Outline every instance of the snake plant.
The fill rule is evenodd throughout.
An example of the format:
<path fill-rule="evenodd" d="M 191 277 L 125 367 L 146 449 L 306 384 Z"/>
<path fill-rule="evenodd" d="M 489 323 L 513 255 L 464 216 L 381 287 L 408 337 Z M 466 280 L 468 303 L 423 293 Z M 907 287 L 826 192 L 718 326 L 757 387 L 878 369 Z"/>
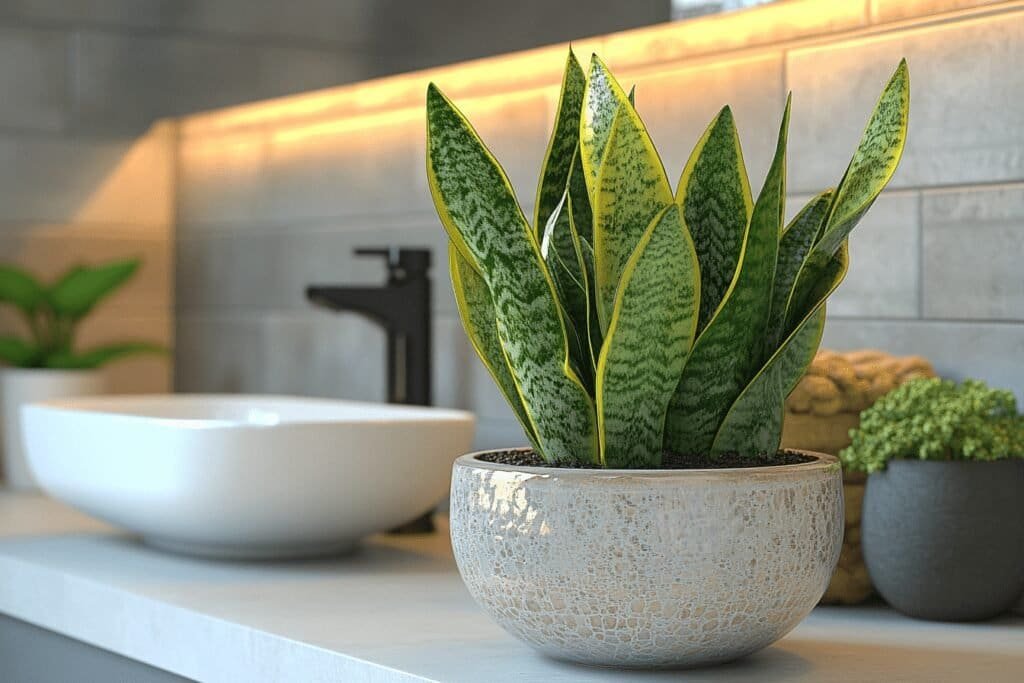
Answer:
<path fill-rule="evenodd" d="M 451 276 L 458 308 L 469 340 L 515 412 L 536 452 L 552 464 L 592 463 L 609 468 L 657 468 L 665 451 L 712 458 L 724 453 L 773 454 L 779 447 L 784 401 L 816 353 L 825 321 L 825 299 L 838 285 L 848 269 L 847 236 L 892 177 L 905 145 L 909 102 L 909 74 L 902 61 L 885 87 L 849 165 L 837 186 L 816 196 L 784 226 L 789 99 L 783 114 L 774 158 L 757 198 L 752 197 L 734 119 L 728 106 L 716 115 L 696 145 L 674 191 L 632 99 L 595 54 L 586 73 L 570 50 L 554 126 L 540 176 L 531 222 L 524 214 L 505 173 L 464 116 L 433 83 L 427 89 L 427 174 L 434 202 L 448 236 Z"/>

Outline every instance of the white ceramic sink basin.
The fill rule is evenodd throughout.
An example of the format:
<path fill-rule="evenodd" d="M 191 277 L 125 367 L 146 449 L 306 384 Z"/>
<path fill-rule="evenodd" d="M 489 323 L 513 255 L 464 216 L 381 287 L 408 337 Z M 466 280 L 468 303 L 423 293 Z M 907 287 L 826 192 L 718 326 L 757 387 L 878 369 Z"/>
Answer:
<path fill-rule="evenodd" d="M 429 510 L 447 494 L 453 460 L 470 448 L 475 422 L 470 413 L 443 409 L 275 396 L 190 395 L 91 397 L 44 402 L 23 407 L 22 417 L 28 462 L 40 486 L 51 495 L 94 516 L 142 535 L 148 543 L 176 551 L 220 557 L 257 558 L 304 556 L 342 552 L 367 535 L 392 528 Z"/>

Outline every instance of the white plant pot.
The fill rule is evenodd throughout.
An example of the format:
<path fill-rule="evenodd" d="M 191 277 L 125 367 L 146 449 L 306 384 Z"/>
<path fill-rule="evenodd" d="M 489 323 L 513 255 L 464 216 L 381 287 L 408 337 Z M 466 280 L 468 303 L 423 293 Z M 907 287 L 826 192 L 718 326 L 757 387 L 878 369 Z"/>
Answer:
<path fill-rule="evenodd" d="M 756 468 L 705 470 L 597 470 L 510 466 L 480 461 L 472 453 L 455 461 L 451 495 L 451 533 L 454 554 L 466 586 L 482 608 L 506 630 L 548 656 L 593 665 L 632 667 L 692 667 L 724 662 L 756 652 L 784 636 L 810 612 L 826 589 L 839 556 L 844 524 L 840 463 L 832 456 L 808 453 L 814 460 L 802 464 Z"/>
<path fill-rule="evenodd" d="M 101 394 L 106 392 L 106 379 L 102 370 L 71 370 L 4 368 L 0 371 L 0 403 L 3 419 L 3 450 L 2 477 L 7 487 L 22 490 L 33 490 L 38 487 L 28 467 L 24 449 L 20 414 L 22 405 L 44 400 Z"/>

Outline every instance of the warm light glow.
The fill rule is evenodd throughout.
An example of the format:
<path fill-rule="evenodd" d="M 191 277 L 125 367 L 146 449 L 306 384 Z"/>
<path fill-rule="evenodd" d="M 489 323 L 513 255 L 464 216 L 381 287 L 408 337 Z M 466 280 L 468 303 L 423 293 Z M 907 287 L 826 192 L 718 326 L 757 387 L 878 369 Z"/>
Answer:
<path fill-rule="evenodd" d="M 405 122 L 423 107 L 426 86 L 432 80 L 461 105 L 480 98 L 553 88 L 561 79 L 566 44 L 555 45 L 342 86 L 329 89 L 193 115 L 181 120 L 181 133 L 186 137 L 223 134 L 248 129 L 278 129 L 295 126 L 297 130 L 278 134 L 287 138 L 357 130 Z M 895 28 L 929 29 L 906 7 L 893 17 L 872 17 L 871 3 L 843 0 L 788 0 L 736 11 L 616 33 L 573 42 L 573 48 L 584 63 L 595 50 L 618 72 L 628 78 L 671 68 L 693 67 L 708 58 L 720 63 L 725 53 L 733 60 L 782 46 L 793 49 L 842 33 L 842 40 L 867 39 Z M 980 17 L 993 10 L 980 6 L 946 14 L 976 14 Z M 917 12 L 934 13 L 936 8 L 923 6 Z"/>

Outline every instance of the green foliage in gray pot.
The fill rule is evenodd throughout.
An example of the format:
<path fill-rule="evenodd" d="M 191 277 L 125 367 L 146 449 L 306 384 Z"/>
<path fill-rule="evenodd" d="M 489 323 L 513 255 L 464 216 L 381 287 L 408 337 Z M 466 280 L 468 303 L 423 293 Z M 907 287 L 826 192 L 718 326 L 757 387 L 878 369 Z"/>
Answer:
<path fill-rule="evenodd" d="M 961 383 L 935 378 L 922 378 L 907 383 L 889 392 L 862 413 L 859 428 L 850 431 L 852 443 L 839 454 L 844 466 L 851 471 L 874 472 L 885 468 L 887 462 L 894 459 L 946 460 L 997 460 L 1015 457 L 1024 459 L 1024 417 L 1018 413 L 1015 397 L 1010 391 L 990 388 L 980 380 L 966 380 Z"/>
<path fill-rule="evenodd" d="M 76 369 L 91 369 L 130 354 L 164 352 L 163 346 L 141 341 L 128 341 L 81 350 L 75 347 L 75 335 L 79 324 L 99 302 L 124 284 L 135 274 L 140 264 L 139 259 L 127 259 L 96 266 L 75 265 L 51 283 L 46 284 L 19 267 L 0 264 L 0 302 L 12 305 L 25 321 L 30 335 L 26 338 L 10 335 L 0 335 L 0 361 L 9 365 L 26 368 Z"/>
<path fill-rule="evenodd" d="M 470 340 L 519 419 L 535 450 L 550 463 L 588 462 L 611 468 L 657 468 L 665 451 L 713 457 L 728 451 L 754 455 L 776 452 L 780 441 L 784 401 L 815 354 L 825 319 L 824 301 L 847 272 L 847 236 L 893 175 L 905 144 L 909 102 L 909 75 L 902 61 L 884 90 L 846 172 L 836 188 L 814 198 L 788 226 L 783 226 L 789 103 L 783 114 L 774 158 L 757 199 L 752 196 L 731 110 L 723 107 L 698 142 L 674 190 L 631 99 L 596 55 L 586 74 L 570 50 L 554 128 L 540 177 L 532 222 L 527 219 L 504 172 L 463 115 L 433 83 L 427 91 L 427 171 L 434 202 L 450 240 L 450 268 L 458 306 Z"/>

